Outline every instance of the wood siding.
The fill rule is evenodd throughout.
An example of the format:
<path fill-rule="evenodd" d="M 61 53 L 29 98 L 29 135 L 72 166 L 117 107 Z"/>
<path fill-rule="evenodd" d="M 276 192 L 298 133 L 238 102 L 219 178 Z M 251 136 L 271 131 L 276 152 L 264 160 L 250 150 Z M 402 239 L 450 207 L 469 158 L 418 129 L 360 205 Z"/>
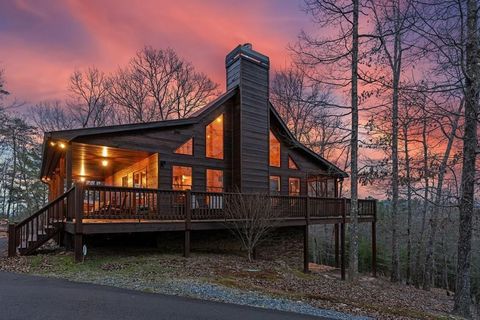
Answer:
<path fill-rule="evenodd" d="M 146 182 L 147 183 L 146 188 L 158 188 L 158 166 L 159 160 L 158 154 L 154 154 L 128 167 L 121 169 L 105 179 L 105 184 L 112 186 L 122 186 L 122 178 L 126 176 L 128 177 L 128 186 L 131 187 L 133 186 L 133 177 L 134 173 L 145 169 L 147 177 Z"/>

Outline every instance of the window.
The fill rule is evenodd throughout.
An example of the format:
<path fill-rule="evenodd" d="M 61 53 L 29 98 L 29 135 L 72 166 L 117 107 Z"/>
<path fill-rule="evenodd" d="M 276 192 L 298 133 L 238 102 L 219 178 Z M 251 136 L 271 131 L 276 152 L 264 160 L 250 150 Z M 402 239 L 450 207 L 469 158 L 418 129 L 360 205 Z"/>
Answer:
<path fill-rule="evenodd" d="M 207 169 L 206 172 L 206 191 L 209 192 L 223 192 L 223 171 L 221 170 Z"/>
<path fill-rule="evenodd" d="M 124 176 L 121 181 L 122 183 L 122 187 L 128 187 L 128 176 Z"/>
<path fill-rule="evenodd" d="M 206 130 L 206 157 L 218 159 L 223 159 L 224 155 L 224 145 L 223 114 L 207 125 Z"/>
<path fill-rule="evenodd" d="M 143 188 L 146 187 L 146 169 L 145 169 L 138 171 L 133 174 L 133 187 L 139 188 Z"/>
<path fill-rule="evenodd" d="M 270 129 L 269 140 L 269 162 L 270 166 L 276 167 L 280 167 L 280 144 L 278 140 L 272 132 Z"/>
<path fill-rule="evenodd" d="M 297 170 L 299 169 L 296 163 L 292 158 L 291 156 L 288 156 L 288 168 L 291 169 Z"/>
<path fill-rule="evenodd" d="M 300 178 L 291 178 L 293 177 L 289 178 L 289 195 L 292 196 L 299 196 L 300 194 Z"/>
<path fill-rule="evenodd" d="M 192 184 L 192 169 L 191 167 L 179 166 L 172 166 L 172 189 L 175 190 L 191 190 Z"/>
<path fill-rule="evenodd" d="M 177 154 L 189 155 L 193 155 L 193 138 L 191 138 L 189 139 L 175 150 L 174 153 Z"/>
<path fill-rule="evenodd" d="M 281 189 L 280 181 L 280 176 L 270 176 L 270 193 L 273 194 L 279 194 Z"/>

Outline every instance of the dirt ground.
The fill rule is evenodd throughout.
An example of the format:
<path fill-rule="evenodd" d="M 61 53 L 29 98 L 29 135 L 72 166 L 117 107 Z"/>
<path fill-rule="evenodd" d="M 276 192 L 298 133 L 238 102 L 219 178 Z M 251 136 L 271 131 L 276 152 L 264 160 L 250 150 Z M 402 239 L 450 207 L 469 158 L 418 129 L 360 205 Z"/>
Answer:
<path fill-rule="evenodd" d="M 330 267 L 311 265 L 312 272 L 305 275 L 297 265 L 293 266 L 287 261 L 282 260 L 260 259 L 254 262 L 248 262 L 244 256 L 236 254 L 193 253 L 190 258 L 185 258 L 177 253 L 160 252 L 156 249 L 96 248 L 91 250 L 85 263 L 75 264 L 71 252 L 59 251 L 52 253 L 26 257 L 0 258 L 0 270 L 66 278 L 71 280 L 97 283 L 106 278 L 111 279 L 111 285 L 118 283 L 133 289 L 150 291 L 150 286 L 159 286 L 167 279 L 182 279 L 210 283 L 247 291 L 252 291 L 270 295 L 304 301 L 318 307 L 357 315 L 370 316 L 376 319 L 454 319 L 448 314 L 453 304 L 452 297 L 444 291 L 435 289 L 428 292 L 400 284 L 393 284 L 383 278 L 373 278 L 365 274 L 355 283 L 341 281 L 338 270 Z"/>

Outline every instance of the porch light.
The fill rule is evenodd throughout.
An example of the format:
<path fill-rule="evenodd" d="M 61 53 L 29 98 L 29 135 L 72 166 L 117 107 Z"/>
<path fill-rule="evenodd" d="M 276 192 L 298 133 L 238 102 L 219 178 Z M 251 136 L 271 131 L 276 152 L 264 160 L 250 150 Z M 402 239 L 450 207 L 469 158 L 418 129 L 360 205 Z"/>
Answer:
<path fill-rule="evenodd" d="M 81 182 L 85 182 L 86 178 L 84 177 L 80 177 L 80 180 Z"/>
<path fill-rule="evenodd" d="M 102 146 L 102 155 L 103 157 L 107 157 L 108 155 L 108 149 L 105 145 L 103 148 Z"/>
<path fill-rule="evenodd" d="M 56 145 L 56 143 L 54 141 L 50 141 L 50 144 L 52 147 Z"/>
<path fill-rule="evenodd" d="M 65 149 L 66 147 L 65 143 L 61 142 L 60 144 L 59 142 L 59 146 L 61 149 Z"/>
<path fill-rule="evenodd" d="M 108 160 L 102 160 L 102 166 L 104 167 L 108 166 Z"/>

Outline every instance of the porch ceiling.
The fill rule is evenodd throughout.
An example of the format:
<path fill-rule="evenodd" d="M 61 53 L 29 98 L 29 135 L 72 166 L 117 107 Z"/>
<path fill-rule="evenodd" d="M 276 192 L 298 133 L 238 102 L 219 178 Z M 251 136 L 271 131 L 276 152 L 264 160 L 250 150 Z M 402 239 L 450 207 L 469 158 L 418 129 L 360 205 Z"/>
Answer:
<path fill-rule="evenodd" d="M 139 161 L 151 155 L 151 153 L 140 151 L 116 148 L 78 143 L 72 143 L 72 175 L 74 180 L 84 176 L 88 180 L 102 180 L 120 169 L 130 166 Z M 106 160 L 106 165 L 102 162 Z"/>

